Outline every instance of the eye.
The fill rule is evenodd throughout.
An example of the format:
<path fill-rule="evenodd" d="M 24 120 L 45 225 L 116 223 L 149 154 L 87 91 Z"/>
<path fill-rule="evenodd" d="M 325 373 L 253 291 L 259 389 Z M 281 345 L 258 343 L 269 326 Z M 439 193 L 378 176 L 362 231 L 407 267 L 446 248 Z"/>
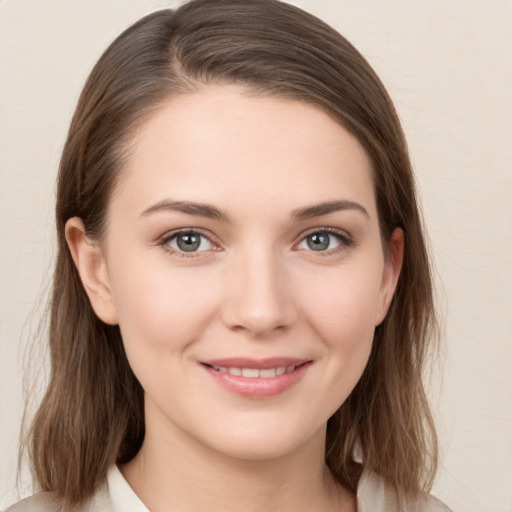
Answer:
<path fill-rule="evenodd" d="M 186 231 L 181 231 L 170 235 L 163 240 L 163 244 L 168 246 L 173 251 L 184 253 L 193 253 L 211 250 L 214 248 L 213 244 L 205 235 L 193 230 Z"/>
<path fill-rule="evenodd" d="M 333 231 L 324 229 L 311 232 L 304 237 L 297 246 L 297 248 L 319 252 L 325 252 L 334 250 L 343 246 L 347 246 L 351 245 L 350 239 L 345 235 L 337 231 Z"/>

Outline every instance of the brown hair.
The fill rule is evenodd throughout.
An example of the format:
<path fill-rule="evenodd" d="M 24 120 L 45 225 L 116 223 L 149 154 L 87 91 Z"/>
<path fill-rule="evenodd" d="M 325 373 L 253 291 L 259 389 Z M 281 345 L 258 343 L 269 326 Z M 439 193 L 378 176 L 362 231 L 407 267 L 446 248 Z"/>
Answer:
<path fill-rule="evenodd" d="M 64 225 L 74 215 L 82 219 L 89 237 L 101 238 L 106 209 L 129 149 L 134 131 L 168 96 L 188 92 L 211 83 L 241 83 L 255 92 L 307 102 L 324 110 L 357 137 L 371 158 L 382 237 L 386 245 L 395 227 L 403 228 L 406 243 L 402 271 L 388 315 L 376 330 L 372 352 L 364 374 L 347 400 L 328 422 L 326 462 L 336 479 L 354 491 L 362 467 L 380 473 L 401 495 L 430 487 L 437 463 L 436 437 L 422 382 L 422 374 L 435 325 L 430 269 L 405 140 L 392 102 L 370 66 L 351 44 L 326 24 L 299 9 L 276 0 L 193 0 L 175 11 L 163 10 L 145 17 L 122 33 L 103 54 L 87 81 L 74 114 L 60 164 L 56 212 L 58 251 L 54 277 L 50 322 L 51 377 L 48 388 L 30 429 L 30 453 L 35 477 L 41 489 L 55 491 L 63 504 L 79 503 L 91 495 L 106 476 L 109 465 L 128 461 L 138 452 L 144 436 L 143 393 L 127 362 L 118 326 L 105 325 L 94 315 L 65 242 Z M 354 452 L 359 452 L 362 464 L 354 463 Z"/>

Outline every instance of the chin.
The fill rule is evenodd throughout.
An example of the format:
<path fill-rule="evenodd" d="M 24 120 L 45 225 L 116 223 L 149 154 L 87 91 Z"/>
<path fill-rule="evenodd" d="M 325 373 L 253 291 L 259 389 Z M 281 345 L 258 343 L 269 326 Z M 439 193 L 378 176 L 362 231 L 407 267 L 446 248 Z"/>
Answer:
<path fill-rule="evenodd" d="M 282 424 L 277 428 L 261 428 L 255 427 L 235 431 L 231 429 L 226 429 L 215 436 L 215 441 L 209 443 L 207 439 L 198 440 L 207 445 L 213 450 L 228 457 L 242 461 L 267 461 L 282 458 L 317 446 L 323 451 L 325 444 L 325 424 L 315 432 L 297 431 Z M 213 440 L 214 436 L 210 435 L 210 440 Z"/>

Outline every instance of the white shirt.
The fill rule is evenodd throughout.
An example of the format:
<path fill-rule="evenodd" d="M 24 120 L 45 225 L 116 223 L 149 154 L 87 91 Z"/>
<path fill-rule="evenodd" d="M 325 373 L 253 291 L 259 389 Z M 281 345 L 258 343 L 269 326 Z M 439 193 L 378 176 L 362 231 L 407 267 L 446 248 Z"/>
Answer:
<path fill-rule="evenodd" d="M 72 512 L 150 512 L 131 488 L 116 466 L 111 466 L 107 476 L 107 482 L 97 490 L 93 496 Z M 387 486 L 382 478 L 372 473 L 363 473 L 357 488 L 357 512 L 399 512 L 397 499 L 394 491 Z M 41 492 L 18 503 L 9 508 L 6 512 L 55 512 L 55 506 L 53 502 L 53 494 L 48 492 Z M 425 494 L 417 500 L 407 502 L 403 512 L 452 512 L 449 508 L 432 496 Z"/>

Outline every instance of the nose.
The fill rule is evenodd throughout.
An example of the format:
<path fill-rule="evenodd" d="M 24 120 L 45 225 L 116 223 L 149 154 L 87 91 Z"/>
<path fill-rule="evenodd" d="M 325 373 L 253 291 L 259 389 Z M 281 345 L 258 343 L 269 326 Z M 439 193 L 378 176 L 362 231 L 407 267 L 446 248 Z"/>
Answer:
<path fill-rule="evenodd" d="M 239 255 L 234 262 L 225 283 L 225 295 L 223 303 L 222 316 L 224 323 L 230 330 L 243 331 L 255 338 L 267 338 L 278 332 L 288 329 L 297 319 L 297 309 L 294 303 L 292 285 L 284 264 L 270 251 L 249 251 Z"/>

